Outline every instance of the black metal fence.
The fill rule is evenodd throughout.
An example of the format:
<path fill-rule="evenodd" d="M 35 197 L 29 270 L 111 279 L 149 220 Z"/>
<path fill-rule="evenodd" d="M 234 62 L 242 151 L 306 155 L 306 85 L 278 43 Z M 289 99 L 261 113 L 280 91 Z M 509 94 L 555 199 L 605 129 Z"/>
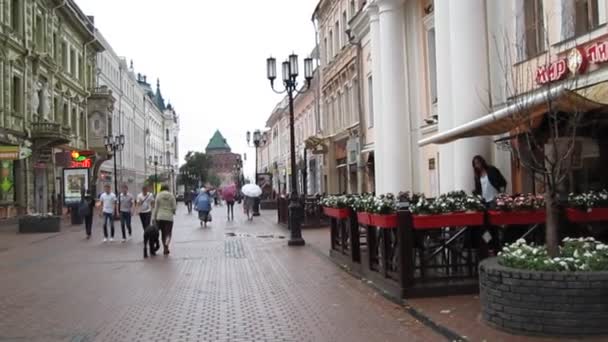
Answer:
<path fill-rule="evenodd" d="M 323 213 L 323 208 L 319 205 L 320 198 L 317 196 L 310 196 L 300 199 L 304 209 L 304 220 L 302 224 L 302 228 L 315 228 L 329 225 L 329 220 Z M 277 200 L 277 220 L 279 224 L 287 225 L 289 212 L 288 210 L 289 200 L 288 198 L 280 197 Z"/>

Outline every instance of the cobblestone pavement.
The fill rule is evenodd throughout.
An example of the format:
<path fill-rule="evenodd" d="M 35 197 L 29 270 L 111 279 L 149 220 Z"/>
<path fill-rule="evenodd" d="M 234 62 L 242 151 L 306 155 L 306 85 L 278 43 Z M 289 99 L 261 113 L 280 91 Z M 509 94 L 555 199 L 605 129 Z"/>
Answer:
<path fill-rule="evenodd" d="M 400 307 L 384 299 L 364 284 L 342 271 L 310 247 L 290 248 L 286 246 L 286 231 L 274 225 L 274 211 L 247 223 L 237 207 L 236 222 L 226 222 L 223 206 L 214 211 L 214 221 L 208 229 L 201 229 L 194 214 L 189 216 L 181 205 L 175 225 L 170 257 L 159 256 L 146 260 L 142 258 L 141 226 L 136 219 L 134 239 L 125 243 L 102 243 L 102 230 L 96 223 L 93 240 L 85 240 L 81 227 L 69 227 L 58 234 L 32 235 L 17 235 L 13 232 L 0 232 L 0 341 L 295 341 L 440 341 L 444 339 L 410 316 Z"/>

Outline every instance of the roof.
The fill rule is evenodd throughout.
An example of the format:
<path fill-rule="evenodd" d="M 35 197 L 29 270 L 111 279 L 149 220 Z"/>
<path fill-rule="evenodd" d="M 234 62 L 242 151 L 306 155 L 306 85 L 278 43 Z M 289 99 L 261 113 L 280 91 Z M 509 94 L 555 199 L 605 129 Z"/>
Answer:
<path fill-rule="evenodd" d="M 160 82 L 158 78 L 157 80 L 157 87 L 156 92 L 154 97 L 154 101 L 157 107 L 162 111 L 163 111 L 166 109 L 165 102 L 162 96 L 160 88 Z"/>
<path fill-rule="evenodd" d="M 212 151 L 225 150 L 226 152 L 230 152 L 231 150 L 230 146 L 228 145 L 226 140 L 220 132 L 221 131 L 217 130 L 216 131 L 210 140 L 206 148 L 206 152 Z"/>

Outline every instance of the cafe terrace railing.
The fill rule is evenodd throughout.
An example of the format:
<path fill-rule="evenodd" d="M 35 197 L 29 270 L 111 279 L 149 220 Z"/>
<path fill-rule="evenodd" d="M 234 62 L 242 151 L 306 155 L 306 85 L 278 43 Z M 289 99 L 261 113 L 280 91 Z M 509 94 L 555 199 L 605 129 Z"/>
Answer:
<path fill-rule="evenodd" d="M 350 209 L 322 208 L 330 220 L 331 256 L 336 262 L 362 277 L 370 280 L 372 284 L 395 298 L 473 293 L 478 292 L 478 263 L 485 258 L 494 255 L 505 245 L 521 238 L 540 244 L 544 243 L 545 211 L 502 211 L 470 212 L 430 215 L 414 215 L 405 209 L 389 215 L 379 215 L 364 213 L 356 213 Z M 572 222 L 581 223 L 608 221 L 608 209 L 598 208 L 586 212 L 573 209 L 566 210 L 566 218 Z"/>
<path fill-rule="evenodd" d="M 315 228 L 329 225 L 329 221 L 325 215 L 323 215 L 323 208 L 319 205 L 320 198 L 317 196 L 309 196 L 301 199 L 304 209 L 304 220 L 302 224 L 302 228 Z M 279 197 L 277 200 L 277 220 L 279 224 L 288 225 L 288 215 L 289 213 L 288 208 L 289 202 L 288 198 Z"/>

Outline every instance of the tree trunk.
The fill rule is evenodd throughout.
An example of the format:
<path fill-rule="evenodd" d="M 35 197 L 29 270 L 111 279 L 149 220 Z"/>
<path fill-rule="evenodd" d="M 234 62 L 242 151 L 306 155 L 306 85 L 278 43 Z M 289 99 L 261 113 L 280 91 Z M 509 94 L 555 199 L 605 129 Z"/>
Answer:
<path fill-rule="evenodd" d="M 559 221 L 560 223 L 559 214 L 560 210 L 559 203 L 557 199 L 557 195 L 551 190 L 547 189 L 545 193 L 546 215 L 546 230 L 545 237 L 547 249 L 550 256 L 554 257 L 558 256 L 559 250 Z"/>

